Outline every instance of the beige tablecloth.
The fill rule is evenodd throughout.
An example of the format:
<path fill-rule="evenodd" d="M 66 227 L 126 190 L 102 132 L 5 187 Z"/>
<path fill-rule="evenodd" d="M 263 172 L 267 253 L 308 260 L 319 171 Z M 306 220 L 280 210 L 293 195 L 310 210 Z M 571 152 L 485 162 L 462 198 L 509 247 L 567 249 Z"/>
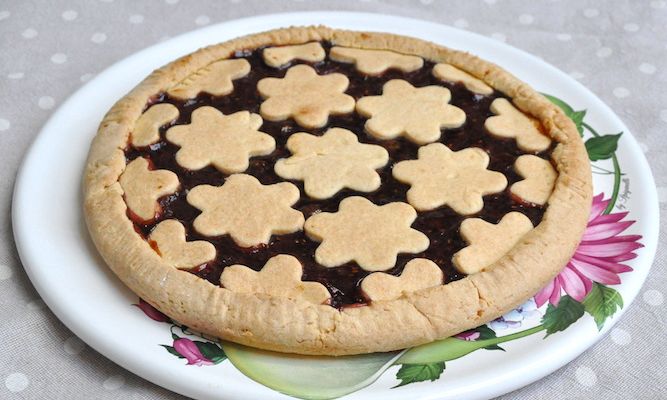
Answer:
<path fill-rule="evenodd" d="M 664 213 L 667 202 L 667 1 L 512 1 L 506 0 L 412 1 L 282 1 L 236 0 L 202 1 L 171 0 L 161 1 L 11 1 L 0 1 L 0 180 L 0 314 L 1 320 L 0 399 L 176 399 L 183 398 L 129 373 L 86 346 L 58 321 L 42 302 L 24 272 L 16 252 L 11 229 L 10 212 L 13 183 L 22 156 L 53 110 L 90 78 L 114 62 L 166 38 L 206 25 L 246 16 L 274 12 L 328 9 L 380 12 L 420 18 L 454 26 L 489 36 L 537 55 L 581 81 L 615 110 L 640 142 L 654 172 Z M 654 266 L 638 298 L 610 334 L 576 360 L 541 381 L 507 395 L 502 399 L 667 399 L 667 334 L 664 300 L 667 285 L 665 232 L 667 221 L 663 220 L 660 244 Z"/>

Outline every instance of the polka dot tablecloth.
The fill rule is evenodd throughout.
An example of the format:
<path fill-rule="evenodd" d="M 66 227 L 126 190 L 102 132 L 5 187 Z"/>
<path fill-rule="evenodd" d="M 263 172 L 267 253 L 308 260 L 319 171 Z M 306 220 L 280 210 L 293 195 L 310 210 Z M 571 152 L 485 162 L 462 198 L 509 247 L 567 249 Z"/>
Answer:
<path fill-rule="evenodd" d="M 144 2 L 127 0 L 51 1 L 0 1 L 0 162 L 0 208 L 3 212 L 0 227 L 0 306 L 2 355 L 0 359 L 0 399 L 183 399 L 136 376 L 105 359 L 68 331 L 40 300 L 19 262 L 11 231 L 10 212 L 13 183 L 21 157 L 48 117 L 70 94 L 110 64 L 159 41 L 205 25 L 263 13 L 304 10 L 333 9 L 389 13 L 426 19 L 473 31 L 526 50 L 565 71 L 591 89 L 617 112 L 640 142 L 654 172 L 663 214 L 667 206 L 667 1 L 546 1 L 536 2 L 503 0 L 413 1 L 305 1 L 225 0 L 213 1 L 157 0 Z M 540 381 L 506 396 L 501 399 L 666 399 L 667 323 L 664 297 L 667 292 L 667 220 L 663 219 L 659 248 L 653 269 L 636 301 L 609 335 L 573 362 Z"/>

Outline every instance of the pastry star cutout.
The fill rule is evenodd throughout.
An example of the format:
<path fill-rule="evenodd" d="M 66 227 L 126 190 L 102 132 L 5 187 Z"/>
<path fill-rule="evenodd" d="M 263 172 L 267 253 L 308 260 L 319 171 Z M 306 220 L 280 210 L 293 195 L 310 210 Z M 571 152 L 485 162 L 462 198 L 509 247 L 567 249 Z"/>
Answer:
<path fill-rule="evenodd" d="M 325 60 L 326 54 L 320 43 L 316 42 L 313 42 L 300 45 L 283 46 L 267 48 L 263 50 L 262 55 L 265 63 L 271 67 L 278 68 L 296 59 L 311 62 L 315 62 Z"/>
<path fill-rule="evenodd" d="M 293 155 L 288 158 L 278 160 L 275 166 L 275 173 L 285 179 L 303 180 L 306 194 L 311 197 L 318 199 L 325 199 L 331 197 L 344 188 L 365 192 L 370 192 L 379 188 L 381 183 L 376 169 L 383 167 L 388 162 L 388 152 L 381 146 L 359 143 L 356 135 L 350 131 L 342 128 L 331 128 L 324 135 L 319 137 L 305 133 L 298 133 L 291 135 L 287 142 L 287 147 Z"/>
<path fill-rule="evenodd" d="M 394 79 L 388 82 L 383 87 L 383 94 L 379 96 L 370 96 L 359 99 L 356 108 L 360 114 L 370 118 L 365 125 L 366 130 L 372 135 L 380 139 L 391 139 L 401 136 L 405 136 L 410 140 L 418 144 L 425 144 L 438 140 L 441 134 L 441 129 L 461 127 L 466 119 L 466 114 L 459 108 L 448 104 L 451 97 L 450 91 L 446 88 L 438 86 L 429 86 L 415 89 L 408 81 Z"/>
<path fill-rule="evenodd" d="M 496 115 L 486 119 L 485 124 L 486 130 L 492 135 L 504 138 L 515 138 L 518 148 L 524 151 L 536 152 L 546 150 L 551 145 L 551 140 L 538 129 L 538 122 L 527 116 L 517 109 L 506 99 L 502 98 L 498 98 L 491 103 L 490 110 Z"/>
<path fill-rule="evenodd" d="M 192 122 L 188 125 L 180 125 L 172 127 L 166 133 L 167 140 L 181 147 L 176 154 L 178 164 L 191 170 L 198 170 L 210 165 L 227 174 L 242 172 L 248 168 L 250 157 L 270 154 L 275 148 L 275 140 L 268 134 L 258 131 L 263 122 L 261 116 L 244 111 L 240 111 L 230 115 L 225 115 L 213 107 L 205 106 L 196 109 L 192 114 Z"/>
<path fill-rule="evenodd" d="M 262 269 L 258 272 L 242 265 L 233 265 L 225 268 L 221 275 L 221 282 L 222 286 L 234 292 L 255 294 L 262 293 L 277 297 L 286 297 L 290 299 L 301 299 L 316 304 L 328 304 L 331 296 L 325 286 L 317 282 L 305 282 L 301 280 L 303 272 L 302 264 L 293 256 L 280 254 L 269 259 Z"/>
<path fill-rule="evenodd" d="M 542 205 L 546 204 L 553 190 L 554 185 L 558 175 L 549 161 L 533 155 L 522 155 L 515 160 L 514 168 L 517 173 L 525 179 L 515 183 L 510 188 L 511 193 L 526 202 Z"/>
<path fill-rule="evenodd" d="M 489 95 L 493 93 L 493 88 L 492 88 L 484 82 L 468 73 L 457 68 L 449 64 L 443 63 L 436 65 L 433 69 L 433 75 L 439 79 L 448 82 L 461 83 L 471 92 L 483 95 Z"/>
<path fill-rule="evenodd" d="M 139 157 L 129 163 L 119 178 L 119 182 L 124 192 L 124 198 L 129 210 L 143 221 L 149 221 L 154 219 L 160 207 L 157 201 L 160 197 L 176 192 L 180 184 L 177 176 L 173 172 L 166 170 L 151 170 L 149 162 L 145 158 Z"/>
<path fill-rule="evenodd" d="M 397 299 L 405 293 L 409 293 L 426 288 L 441 285 L 444 279 L 444 275 L 441 269 L 429 259 L 417 258 L 408 262 L 400 276 L 395 276 L 381 272 L 376 272 L 371 274 L 362 280 L 361 289 L 364 296 L 371 301 L 384 301 Z"/>
<path fill-rule="evenodd" d="M 217 96 L 223 96 L 233 92 L 233 85 L 232 80 L 238 79 L 247 75 L 250 71 L 250 65 L 246 59 L 231 59 L 214 62 L 190 75 L 182 81 L 178 83 L 168 90 L 168 94 L 172 97 L 180 99 L 187 99 L 196 97 L 199 93 L 204 92 Z"/>
<path fill-rule="evenodd" d="M 335 267 L 354 260 L 365 271 L 384 271 L 395 266 L 397 253 L 418 253 L 427 249 L 429 245 L 429 239 L 422 233 L 410 227 L 417 215 L 414 209 L 408 204 L 397 202 L 379 206 L 362 197 L 348 197 L 341 202 L 338 211 L 334 213 L 322 212 L 312 216 L 305 222 L 305 231 L 310 238 L 321 243 L 315 251 L 315 258 L 318 263 L 326 267 Z"/>
<path fill-rule="evenodd" d="M 429 145 L 421 147 L 418 152 L 418 160 L 411 160 L 399 162 L 393 168 L 393 176 L 401 182 L 411 185 L 407 193 L 408 202 L 418 210 L 423 211 L 431 210 L 446 205 L 450 207 L 456 212 L 463 215 L 473 214 L 480 211 L 483 207 L 483 196 L 504 190 L 507 185 L 507 180 L 502 173 L 486 170 L 489 163 L 489 157 L 483 150 L 476 148 L 469 148 L 454 152 L 441 143 L 434 143 Z"/>
<path fill-rule="evenodd" d="M 206 263 L 214 259 L 216 255 L 216 251 L 214 245 L 206 241 L 197 241 L 187 242 L 185 229 L 179 221 L 173 219 L 169 219 L 159 223 L 151 233 L 149 239 L 155 243 L 157 250 L 162 258 L 168 263 L 179 269 L 191 269 Z"/>
<path fill-rule="evenodd" d="M 358 71 L 364 74 L 371 75 L 378 75 L 389 69 L 397 69 L 405 73 L 414 71 L 423 67 L 423 59 L 420 57 L 402 54 L 391 51 L 383 50 L 373 50 L 352 48 L 340 47 L 336 46 L 330 49 L 330 58 L 335 61 L 347 63 L 354 63 Z"/>
<path fill-rule="evenodd" d="M 533 229 L 531 221 L 524 215 L 518 212 L 510 212 L 504 216 L 497 225 L 490 223 L 478 218 L 472 218 L 464 220 L 460 227 L 461 237 L 470 245 L 454 254 L 452 261 L 455 267 L 461 272 L 469 275 L 476 273 L 493 264 L 512 249 L 526 233 Z"/>
<path fill-rule="evenodd" d="M 242 247 L 249 247 L 268 243 L 272 234 L 287 234 L 301 230 L 304 222 L 304 214 L 290 207 L 297 202 L 300 196 L 299 190 L 295 185 L 285 182 L 269 185 L 263 185 L 253 176 L 242 174 L 235 174 L 228 177 L 223 185 L 218 187 L 207 185 L 201 185 L 194 188 L 187 194 L 187 202 L 203 212 L 195 219 L 193 225 L 196 231 L 207 236 L 216 236 L 229 234 L 236 244 Z"/>
<path fill-rule="evenodd" d="M 179 115 L 178 109 L 172 104 L 165 103 L 153 105 L 139 117 L 134 126 L 131 136 L 131 142 L 134 147 L 141 147 L 148 146 L 155 143 L 160 140 L 159 128 L 164 125 L 175 120 Z"/>
<path fill-rule="evenodd" d="M 305 65 L 298 65 L 288 69 L 284 78 L 264 78 L 259 81 L 257 87 L 258 91 L 266 100 L 261 104 L 260 112 L 263 117 L 272 121 L 282 121 L 293 117 L 297 124 L 305 128 L 318 128 L 323 126 L 327 123 L 329 115 L 335 115 L 351 113 L 354 109 L 355 100 L 343 92 L 348 88 L 349 80 L 345 75 L 338 73 L 323 75 L 318 75 L 312 67 Z"/>

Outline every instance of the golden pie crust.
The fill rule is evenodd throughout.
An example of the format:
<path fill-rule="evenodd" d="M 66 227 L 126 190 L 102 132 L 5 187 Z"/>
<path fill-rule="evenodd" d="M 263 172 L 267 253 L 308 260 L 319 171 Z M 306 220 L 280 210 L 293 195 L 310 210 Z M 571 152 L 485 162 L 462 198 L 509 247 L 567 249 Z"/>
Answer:
<path fill-rule="evenodd" d="M 469 54 L 417 39 L 391 34 L 345 31 L 319 26 L 280 29 L 243 37 L 199 50 L 158 69 L 112 107 L 103 120 L 91 146 L 83 181 L 85 218 L 92 238 L 103 258 L 120 279 L 138 295 L 172 318 L 196 330 L 228 340 L 264 349 L 305 354 L 341 355 L 396 350 L 437 340 L 483 324 L 513 309 L 539 290 L 561 270 L 575 250 L 585 227 L 591 202 L 591 173 L 584 146 L 573 123 L 556 107 L 530 87 L 499 67 Z M 191 96 L 211 78 L 205 71 L 219 71 L 226 79 L 215 82 L 217 94 L 233 91 L 233 81 L 248 73 L 248 66 L 242 61 L 225 61 L 240 50 L 281 45 L 298 45 L 327 40 L 335 46 L 356 49 L 389 51 L 449 65 L 505 94 L 512 101 L 500 102 L 492 109 L 497 115 L 488 129 L 498 136 L 515 135 L 521 148 L 543 148 L 545 140 L 535 138 L 532 123 L 539 123 L 551 141 L 557 143 L 551 157 L 557 173 L 544 215 L 539 224 L 519 238 L 506 254 L 488 256 L 493 262 L 464 278 L 444 285 L 434 284 L 440 279 L 437 273 L 422 282 L 411 269 L 401 278 L 411 283 L 400 289 L 370 281 L 366 284 L 370 296 L 381 298 L 363 306 L 338 309 L 326 304 L 326 294 L 316 285 L 305 286 L 298 281 L 299 269 L 291 260 L 283 258 L 273 262 L 282 272 L 273 277 L 283 276 L 286 293 L 280 296 L 267 283 L 257 284 L 260 274 L 247 271 L 240 266 L 228 273 L 235 290 L 215 285 L 175 266 L 153 249 L 150 243 L 135 231 L 124 196 L 130 194 L 141 207 L 142 217 L 149 218 L 158 205 L 155 199 L 160 193 L 172 191 L 177 185 L 165 171 L 153 171 L 141 160 L 134 173 L 147 180 L 152 191 L 145 195 L 137 194 L 137 183 L 122 178 L 127 167 L 124 151 L 133 140 L 130 135 L 137 121 L 148 131 L 154 130 L 152 121 L 140 121 L 146 105 L 155 94 L 167 92 L 180 96 Z M 321 115 L 351 108 L 351 104 L 344 96 L 344 82 L 329 82 L 337 103 L 320 105 L 316 118 L 304 118 L 306 127 L 321 124 Z M 300 118 L 299 109 L 279 110 L 272 103 L 262 109 L 263 118 L 278 118 L 282 112 Z M 160 243 L 174 243 L 183 247 L 181 231 L 176 227 L 173 241 L 168 235 L 156 237 Z M 186 249 L 168 256 L 192 263 Z M 269 101 L 281 92 L 271 86 L 264 94 Z M 516 122 L 525 129 L 520 132 L 509 132 L 507 127 Z M 238 276 L 251 275 L 254 283 L 241 284 Z M 153 133 L 147 132 L 139 141 L 146 144 L 153 140 Z M 171 112 L 157 118 L 166 120 L 174 116 Z M 299 229 L 298 222 L 289 228 Z M 472 232 L 469 240 L 477 240 Z"/>

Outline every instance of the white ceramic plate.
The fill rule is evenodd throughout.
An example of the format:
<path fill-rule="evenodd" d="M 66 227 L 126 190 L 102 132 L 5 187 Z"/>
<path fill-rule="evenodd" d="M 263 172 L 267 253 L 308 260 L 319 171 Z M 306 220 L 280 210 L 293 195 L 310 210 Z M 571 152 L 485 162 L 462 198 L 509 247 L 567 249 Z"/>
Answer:
<path fill-rule="evenodd" d="M 333 361 L 323 359 L 307 360 L 256 353 L 227 344 L 222 345 L 232 360 L 201 368 L 188 365 L 157 344 L 170 344 L 169 325 L 154 322 L 129 305 L 138 301 L 104 265 L 90 241 L 82 218 L 80 188 L 81 175 L 90 142 L 102 117 L 112 104 L 154 69 L 197 48 L 247 34 L 290 25 L 323 24 L 339 28 L 390 32 L 423 38 L 454 48 L 466 50 L 499 64 L 542 92 L 553 94 L 567 101 L 576 109 L 588 109 L 584 120 L 602 134 L 624 132 L 615 155 L 624 173 L 616 206 L 632 211 L 628 217 L 637 221 L 625 234 L 639 234 L 644 248 L 636 250 L 638 257 L 628 262 L 635 271 L 622 274 L 622 284 L 612 286 L 628 305 L 638 292 L 650 268 L 657 243 L 658 219 L 657 196 L 649 167 L 637 143 L 617 116 L 585 87 L 544 61 L 504 44 L 475 34 L 428 22 L 375 14 L 328 12 L 309 12 L 269 15 L 227 22 L 185 34 L 141 51 L 110 67 L 75 93 L 53 115 L 36 139 L 26 156 L 17 179 L 13 207 L 13 220 L 16 243 L 27 273 L 46 303 L 71 330 L 92 347 L 121 366 L 159 385 L 194 398 L 209 399 L 286 398 L 286 396 L 253 381 L 248 376 L 284 392 L 319 398 L 333 397 L 355 391 L 349 398 L 478 399 L 493 397 L 535 381 L 562 366 L 587 349 L 605 333 L 623 311 L 616 312 L 599 332 L 588 314 L 565 330 L 543 339 L 544 334 L 535 334 L 502 345 L 507 352 L 480 350 L 454 361 L 447 360 L 447 370 L 434 382 L 415 383 L 394 389 L 398 367 L 391 366 L 396 357 L 383 355 Z M 299 369 L 320 373 L 315 390 L 289 380 Z M 613 190 L 613 175 L 595 175 L 595 193 L 606 192 L 606 199 Z M 498 335 L 516 332 L 539 323 L 525 318 L 522 328 L 498 331 Z M 601 168 L 613 170 L 613 160 L 596 161 L 596 172 Z M 418 351 L 423 356 L 438 353 L 436 348 L 425 348 Z M 629 184 L 632 193 L 622 195 Z M 245 363 L 246 352 L 250 355 L 251 362 Z M 189 336 L 176 329 L 178 336 Z"/>

